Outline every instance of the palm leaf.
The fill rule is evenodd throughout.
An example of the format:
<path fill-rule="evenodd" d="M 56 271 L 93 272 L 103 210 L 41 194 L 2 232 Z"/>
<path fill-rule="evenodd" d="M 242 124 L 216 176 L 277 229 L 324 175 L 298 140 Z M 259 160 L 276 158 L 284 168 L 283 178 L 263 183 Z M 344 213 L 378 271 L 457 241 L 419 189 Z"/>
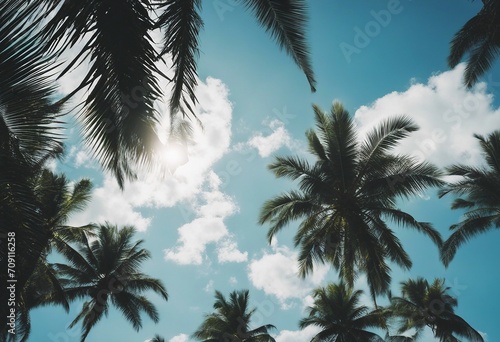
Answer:
<path fill-rule="evenodd" d="M 279 46 L 287 52 L 304 72 L 312 90 L 314 93 L 316 83 L 310 60 L 305 34 L 305 28 L 307 21 L 307 6 L 305 0 L 245 0 L 244 4 L 254 12 L 259 22 L 270 34 L 275 39 Z"/>

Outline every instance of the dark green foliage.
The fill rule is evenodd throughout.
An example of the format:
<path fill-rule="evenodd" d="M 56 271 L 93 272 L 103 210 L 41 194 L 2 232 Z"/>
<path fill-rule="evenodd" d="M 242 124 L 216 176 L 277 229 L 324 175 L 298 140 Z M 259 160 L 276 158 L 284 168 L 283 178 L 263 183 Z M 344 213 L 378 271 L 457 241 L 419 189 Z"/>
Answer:
<path fill-rule="evenodd" d="M 77 299 L 90 299 L 84 303 L 81 311 L 69 326 L 72 327 L 82 320 L 82 333 L 81 342 L 85 340 L 90 331 L 108 311 L 111 303 L 118 308 L 135 329 L 139 330 L 142 326 L 141 312 L 145 313 L 155 322 L 159 322 L 159 315 L 154 304 L 146 297 L 142 293 L 151 289 L 164 299 L 168 300 L 168 295 L 161 281 L 140 272 L 141 264 L 151 257 L 151 253 L 142 247 L 143 240 L 132 241 L 135 229 L 129 226 L 120 229 L 116 226 L 107 224 L 99 226 L 95 238 L 91 240 L 84 234 L 75 247 L 67 246 L 61 252 L 70 264 L 57 263 L 52 266 L 64 277 L 65 284 L 64 293 L 70 301 Z"/>
<path fill-rule="evenodd" d="M 481 168 L 459 164 L 453 165 L 446 169 L 448 175 L 460 176 L 460 180 L 447 184 L 440 192 L 440 196 L 451 194 L 457 196 L 452 205 L 452 209 L 464 209 L 466 212 L 462 221 L 449 227 L 452 233 L 442 246 L 441 258 L 446 267 L 450 263 L 460 246 L 475 236 L 496 228 L 500 228 L 500 131 L 495 131 L 486 137 L 475 135 L 479 142 L 486 163 L 485 167 Z"/>
<path fill-rule="evenodd" d="M 62 104 L 79 93 L 84 97 L 77 109 L 82 121 L 84 137 L 94 155 L 105 169 L 114 173 L 119 184 L 122 188 L 126 179 L 135 179 L 137 166 L 143 169 L 154 169 L 155 149 L 160 145 L 155 129 L 160 115 L 153 106 L 163 95 L 160 79 L 166 79 L 174 85 L 170 100 L 170 112 L 174 120 L 181 111 L 182 116 L 195 114 L 197 75 L 198 42 L 203 23 L 201 16 L 202 6 L 201 0 L 93 0 L 72 1 L 56 0 L 35 0 L 24 2 L 17 0 L 4 0 L 0 8 L 2 12 L 0 44 L 9 44 L 9 40 L 17 40 L 24 53 L 34 55 L 40 59 L 45 51 L 54 52 L 60 59 L 74 49 L 74 56 L 65 65 L 59 76 L 63 76 L 81 64 L 89 64 L 88 71 L 75 89 L 61 100 Z M 256 15 L 258 21 L 293 59 L 304 72 L 313 90 L 315 82 L 305 37 L 307 18 L 307 6 L 305 0 L 245 0 L 244 4 Z M 166 60 L 171 60 L 174 76 L 171 80 L 159 70 L 159 63 Z M 151 36 L 155 29 L 163 29 L 164 41 L 160 52 L 156 51 L 156 45 Z M 36 71 L 46 73 L 49 69 L 41 63 L 35 64 Z M 24 28 L 26 36 L 19 38 L 15 30 L 20 27 Z M 7 49 L 3 62 L 16 53 Z M 41 83 L 53 85 L 51 78 Z M 12 89 L 6 88 L 0 94 L 6 94 Z M 29 76 L 38 76 L 30 71 Z"/>
<path fill-rule="evenodd" d="M 455 35 L 451 43 L 450 54 L 448 58 L 448 63 L 450 67 L 454 67 L 467 55 L 468 55 L 464 78 L 464 82 L 467 87 L 472 87 L 485 72 L 489 70 L 495 59 L 499 56 L 500 50 L 500 26 L 498 23 L 500 19 L 500 2 L 496 1 L 485 1 L 483 3 L 483 8 L 462 27 Z"/>
<path fill-rule="evenodd" d="M 364 291 L 358 290 L 354 291 L 348 286 L 342 282 L 338 284 L 329 284 L 323 288 L 318 288 L 313 291 L 314 304 L 307 309 L 308 317 L 302 319 L 299 324 L 300 328 L 303 329 L 309 326 L 319 326 L 322 330 L 312 338 L 311 342 L 355 342 L 359 341 L 374 342 L 383 342 L 382 338 L 374 333 L 365 329 L 370 328 L 375 328 L 386 329 L 386 315 L 383 309 L 370 310 L 369 308 L 363 305 L 359 305 L 360 297 Z"/>
<path fill-rule="evenodd" d="M 193 335 L 194 339 L 207 342 L 275 342 L 274 338 L 269 334 L 269 330 L 276 328 L 273 325 L 267 324 L 254 329 L 250 329 L 251 319 L 256 309 L 249 309 L 249 290 L 244 290 L 240 291 L 235 291 L 231 292 L 227 300 L 220 291 L 215 292 L 216 301 L 213 306 L 216 312 L 206 315 L 203 322 Z"/>
<path fill-rule="evenodd" d="M 458 303 L 456 299 L 447 293 L 448 289 L 444 285 L 444 280 L 440 279 L 436 279 L 430 285 L 424 278 L 418 278 L 414 280 L 411 279 L 401 283 L 401 297 L 391 297 L 391 303 L 390 310 L 397 323 L 398 333 L 403 333 L 411 329 L 415 329 L 414 340 L 417 340 L 425 327 L 431 328 L 435 337 L 441 342 L 459 342 L 458 336 L 473 342 L 484 342 L 483 337 L 462 318 L 454 313 L 454 309 Z"/>
<path fill-rule="evenodd" d="M 315 105 L 316 131 L 310 130 L 306 133 L 310 151 L 316 159 L 313 164 L 299 157 L 277 157 L 268 167 L 279 178 L 288 178 L 297 182 L 298 191 L 290 191 L 265 202 L 260 215 L 260 224 L 270 223 L 268 237 L 269 241 L 285 226 L 292 221 L 302 220 L 295 235 L 295 245 L 299 247 L 299 272 L 303 277 L 313 270 L 315 262 L 328 263 L 335 267 L 348 285 L 352 287 L 358 272 L 365 273 L 373 296 L 387 292 L 391 280 L 388 260 L 408 270 L 412 266 L 411 261 L 394 232 L 387 224 L 387 220 L 404 227 L 415 229 L 429 236 L 436 245 L 441 246 L 441 236 L 429 223 L 419 222 L 409 214 L 396 208 L 396 199 L 410 197 L 429 187 L 441 186 L 440 171 L 431 164 L 418 162 L 410 156 L 391 154 L 391 149 L 418 127 L 407 117 L 398 117 L 387 120 L 369 133 L 363 142 L 359 143 L 353 120 L 340 103 L 335 103 L 328 115 Z"/>

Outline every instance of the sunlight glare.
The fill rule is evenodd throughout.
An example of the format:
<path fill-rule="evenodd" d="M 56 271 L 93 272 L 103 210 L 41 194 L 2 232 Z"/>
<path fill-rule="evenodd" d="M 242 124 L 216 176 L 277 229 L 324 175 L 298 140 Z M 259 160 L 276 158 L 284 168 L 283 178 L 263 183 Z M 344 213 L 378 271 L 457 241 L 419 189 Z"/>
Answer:
<path fill-rule="evenodd" d="M 180 143 L 171 143 L 165 145 L 162 154 L 162 158 L 163 162 L 168 169 L 173 172 L 179 167 L 187 163 L 189 159 L 187 151 L 187 146 Z"/>

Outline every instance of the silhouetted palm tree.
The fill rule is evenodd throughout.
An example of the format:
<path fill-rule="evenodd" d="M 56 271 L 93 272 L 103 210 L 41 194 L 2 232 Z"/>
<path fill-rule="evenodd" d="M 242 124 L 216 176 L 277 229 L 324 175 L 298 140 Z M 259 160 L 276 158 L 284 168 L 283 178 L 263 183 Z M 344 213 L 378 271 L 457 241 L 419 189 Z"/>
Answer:
<path fill-rule="evenodd" d="M 440 279 L 435 279 L 431 285 L 424 278 L 418 278 L 414 280 L 411 279 L 401 283 L 401 287 L 402 297 L 392 297 L 390 309 L 398 324 L 398 332 L 403 333 L 411 329 L 415 329 L 414 339 L 418 340 L 420 335 L 425 327 L 429 327 L 432 331 L 435 337 L 441 342 L 460 342 L 456 336 L 475 342 L 484 342 L 483 337 L 462 318 L 454 313 L 454 308 L 458 305 L 457 300 L 447 293 L 448 288 L 444 287 L 444 280 Z"/>
<path fill-rule="evenodd" d="M 299 325 L 301 329 L 311 326 L 316 326 L 323 329 L 311 339 L 311 342 L 353 342 L 364 341 L 368 342 L 372 341 L 383 342 L 382 338 L 376 334 L 365 329 L 374 328 L 386 329 L 386 317 L 383 309 L 372 310 L 363 305 L 359 305 L 360 297 L 364 291 L 358 290 L 354 291 L 348 286 L 342 282 L 338 284 L 329 284 L 323 288 L 318 288 L 313 291 L 314 304 L 308 308 L 308 317 L 301 319 Z"/>
<path fill-rule="evenodd" d="M 500 131 L 495 131 L 486 137 L 475 135 L 479 142 L 487 166 L 482 168 L 460 164 L 453 165 L 447 168 L 447 174 L 454 176 L 461 176 L 460 180 L 447 184 L 440 192 L 440 197 L 450 194 L 458 196 L 452 204 L 452 209 L 468 209 L 462 221 L 449 227 L 453 234 L 443 243 L 441 255 L 443 263 L 447 266 L 455 255 L 458 248 L 464 243 L 475 236 L 496 228 L 500 228 Z"/>
<path fill-rule="evenodd" d="M 420 163 L 410 156 L 391 154 L 390 150 L 418 127 L 408 118 L 398 117 L 387 120 L 371 131 L 363 141 L 359 143 L 353 120 L 341 104 L 336 102 L 328 115 L 319 108 L 314 106 L 317 130 L 308 130 L 306 134 L 310 151 L 316 159 L 313 165 L 301 157 L 278 157 L 268 167 L 278 177 L 285 177 L 297 181 L 299 190 L 286 193 L 265 202 L 260 215 L 260 224 L 270 223 L 268 234 L 269 241 L 291 221 L 302 220 L 295 236 L 295 245 L 300 247 L 299 260 L 299 273 L 303 277 L 313 270 L 314 262 L 329 263 L 340 271 L 340 276 L 352 288 L 357 271 L 366 273 L 372 296 L 385 293 L 391 282 L 389 260 L 408 270 L 413 264 L 392 229 L 387 225 L 386 220 L 425 233 L 440 247 L 441 236 L 429 223 L 419 222 L 409 214 L 396 208 L 396 199 L 410 197 L 429 187 L 442 185 L 439 169 L 427 163 Z"/>
<path fill-rule="evenodd" d="M 80 241 L 83 234 L 92 234 L 95 226 L 91 224 L 79 227 L 75 227 L 66 225 L 70 215 L 84 208 L 90 199 L 91 189 L 91 182 L 86 179 L 81 180 L 72 185 L 64 175 L 57 175 L 45 168 L 32 181 L 32 186 L 36 199 L 38 213 L 42 219 L 43 225 L 38 228 L 44 233 L 45 240 L 39 243 L 46 245 L 37 261 L 33 271 L 30 275 L 24 287 L 20 289 L 17 302 L 19 318 L 17 337 L 21 336 L 27 339 L 31 329 L 29 313 L 32 309 L 42 306 L 51 305 L 61 305 L 69 311 L 69 304 L 63 290 L 64 284 L 60 282 L 59 276 L 46 259 L 53 248 L 61 252 L 69 247 L 70 243 Z"/>
<path fill-rule="evenodd" d="M 162 96 L 163 90 L 157 78 L 169 78 L 160 72 L 157 62 L 163 61 L 163 55 L 171 59 L 174 74 L 171 80 L 173 87 L 170 103 L 171 115 L 194 113 L 195 93 L 199 35 L 203 25 L 201 16 L 202 0 L 161 0 L 157 1 L 137 0 L 94 0 L 84 1 L 38 0 L 26 2 L 15 0 L 4 0 L 5 6 L 14 8 L 11 14 L 15 20 L 24 19 L 16 15 L 21 9 L 30 8 L 32 21 L 39 24 L 43 18 L 51 18 L 40 32 L 35 24 L 31 28 L 34 33 L 41 33 L 48 49 L 60 55 L 79 44 L 81 48 L 63 70 L 62 76 L 81 63 L 89 63 L 89 70 L 78 86 L 67 98 L 82 89 L 88 90 L 80 111 L 85 139 L 104 168 L 113 172 L 122 187 L 125 178 L 134 178 L 134 163 L 144 167 L 152 167 L 152 157 L 158 144 L 155 130 L 159 114 L 154 108 L 154 102 Z M 254 13 L 258 21 L 278 44 L 287 52 L 304 72 L 313 90 L 315 85 L 305 35 L 307 5 L 305 0 L 247 0 L 241 4 Z M 156 29 L 161 29 L 165 37 L 161 51 L 157 52 L 151 34 Z M 3 23 L 6 29 L 9 23 Z"/>
<path fill-rule="evenodd" d="M 145 312 L 154 322 L 158 322 L 159 316 L 154 304 L 146 297 L 142 293 L 148 290 L 154 291 L 164 299 L 168 299 L 167 293 L 161 281 L 150 277 L 140 272 L 141 264 L 151 256 L 147 250 L 141 247 L 143 240 L 136 241 L 132 240 L 135 230 L 132 226 L 127 226 L 120 229 L 116 226 L 108 224 L 99 226 L 95 239 L 89 240 L 84 234 L 77 248 L 66 247 L 62 252 L 70 264 L 54 264 L 54 269 L 64 276 L 67 282 L 64 291 L 69 301 L 79 298 L 91 298 L 84 303 L 81 311 L 69 326 L 72 327 L 82 320 L 82 333 L 81 342 L 85 340 L 90 331 L 101 318 L 108 313 L 110 304 L 116 306 L 135 329 L 139 330 L 142 326 L 141 312 Z"/>
<path fill-rule="evenodd" d="M 464 77 L 464 82 L 467 87 L 473 86 L 477 81 L 490 67 L 494 60 L 498 57 L 500 49 L 500 26 L 498 23 L 500 19 L 500 3 L 496 1 L 483 0 L 483 6 L 479 13 L 470 19 L 455 35 L 451 43 L 450 54 L 448 58 L 448 64 L 453 68 L 468 54 L 467 64 Z"/>
<path fill-rule="evenodd" d="M 194 339 L 207 342 L 275 342 L 274 338 L 268 333 L 270 329 L 276 329 L 273 325 L 267 324 L 254 329 L 250 329 L 251 320 L 256 308 L 249 309 L 249 290 L 244 290 L 240 291 L 234 291 L 230 293 L 228 301 L 219 291 L 214 292 L 216 300 L 213 306 L 216 312 L 206 315 L 203 322 L 193 335 Z"/>

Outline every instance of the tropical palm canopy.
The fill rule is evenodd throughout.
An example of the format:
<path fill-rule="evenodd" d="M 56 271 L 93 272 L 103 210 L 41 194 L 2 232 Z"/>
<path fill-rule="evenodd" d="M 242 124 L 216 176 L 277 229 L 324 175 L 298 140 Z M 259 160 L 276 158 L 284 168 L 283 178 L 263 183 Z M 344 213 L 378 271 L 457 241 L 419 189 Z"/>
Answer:
<path fill-rule="evenodd" d="M 482 168 L 458 164 L 449 166 L 446 171 L 451 176 L 460 176 L 458 181 L 447 184 L 440 192 L 440 197 L 449 194 L 458 196 L 452 204 L 452 209 L 466 209 L 462 221 L 449 227 L 453 234 L 443 243 L 441 255 L 442 260 L 445 265 L 449 265 L 461 245 L 475 236 L 496 228 L 500 228 L 500 131 L 496 130 L 487 136 L 475 135 L 480 145 L 486 165 Z"/>
<path fill-rule="evenodd" d="M 151 167 L 154 151 L 159 143 L 156 130 L 160 114 L 155 109 L 154 104 L 163 94 L 160 79 L 166 79 L 173 84 L 170 105 L 171 116 L 176 116 L 179 111 L 184 115 L 195 113 L 197 75 L 198 39 L 204 23 L 200 15 L 202 8 L 202 0 L 164 0 L 160 1 L 134 0 L 125 1 L 115 0 L 68 1 L 42 0 L 24 2 L 16 0 L 4 0 L 0 7 L 6 18 L 15 18 L 11 21 L 0 22 L 0 29 L 6 30 L 6 37 L 16 38 L 15 32 L 8 32 L 14 27 L 26 27 L 26 32 L 38 38 L 40 49 L 24 46 L 23 39 L 18 39 L 11 49 L 23 49 L 33 54 L 42 55 L 44 50 L 53 52 L 58 58 L 74 49 L 74 57 L 65 65 L 59 76 L 63 76 L 81 63 L 89 63 L 89 70 L 77 87 L 63 101 L 69 99 L 82 89 L 86 90 L 86 98 L 80 103 L 79 115 L 83 124 L 83 134 L 92 151 L 104 168 L 114 173 L 122 188 L 124 180 L 135 176 L 133 165 L 137 164 L 143 167 Z M 259 23 L 304 72 L 313 92 L 316 87 L 306 40 L 307 9 L 306 0 L 247 0 L 242 3 L 254 13 Z M 164 39 L 159 53 L 152 36 L 155 30 L 163 31 Z M 166 64 L 173 69 L 173 76 L 169 77 L 160 71 L 160 64 Z M 21 63 L 24 55 L 17 56 L 10 51 L 8 56 L 15 56 L 11 63 Z"/>
<path fill-rule="evenodd" d="M 338 284 L 329 284 L 325 287 L 315 289 L 312 295 L 314 299 L 313 305 L 307 308 L 308 317 L 302 319 L 299 324 L 300 328 L 304 329 L 309 326 L 316 326 L 321 328 L 321 331 L 312 338 L 311 342 L 320 342 L 324 341 L 337 342 L 376 341 L 380 342 L 384 340 L 373 332 L 366 330 L 375 328 L 386 329 L 386 319 L 384 311 L 380 309 L 375 310 L 371 310 L 367 307 L 359 304 L 363 291 L 359 290 L 355 291 L 342 282 Z"/>
<path fill-rule="evenodd" d="M 414 195 L 429 187 L 439 186 L 444 183 L 438 178 L 442 175 L 435 166 L 425 162 L 420 163 L 410 156 L 389 153 L 400 141 L 419 128 L 407 117 L 395 117 L 384 122 L 367 134 L 363 141 L 359 142 L 353 119 L 340 103 L 335 102 L 328 114 L 315 105 L 316 131 L 308 130 L 306 134 L 309 150 L 315 158 L 314 164 L 300 157 L 276 157 L 269 169 L 278 177 L 289 178 L 298 182 L 299 189 L 285 193 L 265 202 L 260 215 L 260 224 L 270 223 L 268 238 L 269 242 L 281 229 L 293 220 L 302 220 L 295 236 L 295 245 L 300 248 L 298 260 L 300 276 L 304 277 L 312 270 L 315 262 L 329 263 L 339 270 L 341 276 L 349 286 L 353 286 L 357 272 L 365 272 L 372 296 L 387 293 L 391 281 L 389 260 L 408 270 L 412 263 L 397 237 L 385 221 L 389 220 L 404 227 L 415 229 L 429 236 L 437 246 L 441 246 L 441 236 L 429 223 L 417 221 L 414 217 L 396 207 L 396 200 Z"/>
<path fill-rule="evenodd" d="M 112 172 L 121 188 L 141 170 L 155 169 L 160 136 L 159 127 L 161 116 L 155 106 L 168 88 L 171 129 L 167 142 L 185 148 L 191 127 L 187 119 L 196 119 L 197 66 L 205 0 L 0 0 L 0 241 L 0 284 L 15 283 L 15 291 L 0 291 L 0 316 L 10 320 L 0 328 L 0 340 L 9 342 L 29 340 L 33 310 L 49 305 L 62 307 L 67 312 L 74 301 L 82 306 L 70 324 L 70 329 L 81 323 L 81 342 L 86 341 L 93 328 L 115 307 L 135 330 L 142 329 L 144 314 L 158 323 L 160 315 L 150 292 L 166 301 L 169 296 L 163 282 L 143 272 L 144 263 L 151 257 L 142 240 L 136 240 L 134 226 L 119 227 L 111 223 L 71 226 L 71 215 L 84 209 L 91 199 L 92 184 L 88 178 L 75 181 L 47 166 L 63 157 L 64 116 L 75 110 L 86 142 L 105 170 Z M 293 242 L 298 249 L 298 276 L 305 277 L 319 264 L 331 265 L 339 274 L 339 281 L 312 290 L 312 303 L 298 325 L 302 329 L 313 327 L 320 330 L 310 342 L 373 342 L 383 340 L 377 333 L 384 332 L 386 342 L 420 341 L 426 328 L 441 342 L 484 342 L 483 336 L 456 313 L 457 300 L 449 294 L 443 280 L 410 279 L 401 284 L 401 297 L 390 295 L 392 263 L 408 271 L 413 264 L 392 226 L 414 229 L 426 235 L 440 249 L 442 263 L 448 267 L 459 247 L 477 235 L 500 227 L 500 129 L 486 136 L 475 135 L 484 155 L 484 167 L 451 164 L 444 173 L 432 164 L 395 151 L 401 141 L 419 129 L 407 116 L 396 116 L 382 122 L 361 137 L 354 118 L 336 101 L 328 113 L 313 105 L 316 127 L 305 132 L 310 156 L 277 156 L 268 167 L 276 177 L 294 180 L 296 188 L 266 201 L 260 211 L 259 223 L 269 225 L 267 237 L 269 244 L 286 225 L 299 221 Z M 303 72 L 313 92 L 316 86 L 306 36 L 308 6 L 306 0 L 241 0 L 237 2 L 255 15 L 257 21 Z M 255 327 L 256 308 L 250 307 L 249 290 L 231 291 L 227 297 L 216 290 L 212 313 L 207 314 L 191 338 L 206 342 L 275 342 L 271 323 Z M 500 51 L 500 1 L 483 0 L 483 8 L 454 36 L 448 61 L 453 68 L 466 56 L 465 84 L 470 88 L 488 70 Z M 433 187 L 440 187 L 439 196 L 455 195 L 452 208 L 465 211 L 460 222 L 451 226 L 451 236 L 444 242 L 433 226 L 398 208 L 398 203 Z M 89 68 L 69 94 L 59 94 L 56 81 L 84 64 Z M 374 309 L 361 304 L 362 290 L 354 290 L 354 283 L 363 274 L 375 305 Z M 390 306 L 380 308 L 375 301 L 379 295 L 388 295 Z M 171 173 L 188 157 L 167 166 Z M 385 12 L 369 12 L 379 22 Z M 157 334 L 149 342 L 162 342 L 166 339 Z M 442 180 L 443 175 L 457 177 L 448 183 Z M 81 95 L 74 109 L 67 104 Z M 154 41 L 159 32 L 161 43 Z M 49 257 L 56 255 L 57 264 Z"/>
<path fill-rule="evenodd" d="M 215 292 L 215 302 L 213 306 L 216 312 L 206 315 L 202 323 L 193 335 L 195 339 L 208 342 L 225 342 L 229 341 L 236 342 L 275 342 L 274 338 L 269 334 L 269 330 L 276 328 L 270 324 L 263 325 L 254 329 L 250 329 L 252 316 L 256 310 L 249 307 L 249 290 L 243 290 L 241 291 L 235 291 L 231 292 L 227 300 L 222 293 L 218 291 Z"/>
<path fill-rule="evenodd" d="M 403 333 L 411 329 L 415 329 L 414 339 L 418 339 L 425 327 L 430 327 L 434 335 L 441 342 L 459 342 L 458 337 L 465 338 L 469 341 L 476 342 L 484 342 L 483 337 L 462 318 L 454 313 L 454 309 L 458 303 L 456 299 L 447 293 L 448 288 L 444 287 L 444 279 L 436 279 L 430 285 L 424 278 L 418 278 L 416 280 L 411 279 L 401 283 L 401 297 L 392 297 L 390 309 L 398 322 L 398 332 Z"/>
<path fill-rule="evenodd" d="M 150 277 L 140 271 L 141 264 L 151 256 L 149 252 L 141 247 L 143 240 L 133 241 L 135 229 L 130 226 L 120 228 L 108 224 L 99 226 L 95 239 L 91 240 L 84 235 L 75 249 L 69 246 L 61 252 L 71 264 L 55 263 L 54 267 L 64 279 L 66 284 L 64 291 L 68 300 L 81 299 L 89 299 L 84 303 L 81 311 L 69 326 L 72 327 L 82 320 L 82 333 L 81 342 L 85 340 L 90 331 L 108 311 L 111 304 L 117 307 L 137 331 L 142 327 L 141 311 L 145 313 L 156 323 L 159 319 L 159 314 L 154 304 L 141 293 L 151 289 L 165 300 L 169 299 L 168 294 L 161 281 Z"/>

